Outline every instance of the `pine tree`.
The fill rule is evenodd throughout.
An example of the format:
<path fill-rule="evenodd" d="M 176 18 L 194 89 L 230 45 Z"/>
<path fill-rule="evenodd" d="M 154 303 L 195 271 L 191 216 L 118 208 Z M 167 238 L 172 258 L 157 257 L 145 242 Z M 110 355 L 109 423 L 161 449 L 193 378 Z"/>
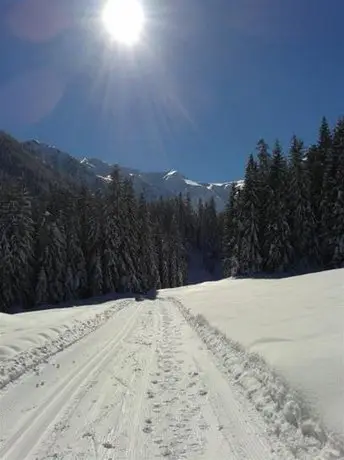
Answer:
<path fill-rule="evenodd" d="M 137 205 L 132 184 L 130 180 L 125 180 L 121 182 L 120 195 L 120 207 L 118 223 L 119 229 L 120 243 L 118 257 L 119 264 L 118 269 L 120 280 L 120 291 L 138 292 L 140 288 L 140 282 L 137 276 L 138 272 L 137 267 L 138 254 L 139 250 L 138 245 L 137 207 Z"/>
<path fill-rule="evenodd" d="M 246 274 L 257 273 L 261 271 L 262 263 L 262 259 L 259 238 L 259 228 L 260 220 L 258 194 L 257 193 L 259 189 L 258 184 L 258 167 L 252 155 L 250 155 L 245 174 L 245 185 L 243 190 L 242 199 L 243 212 L 242 231 L 240 262 L 240 272 Z"/>
<path fill-rule="evenodd" d="M 319 262 L 322 264 L 328 262 L 328 253 L 326 232 L 324 228 L 324 223 L 326 219 L 327 210 L 326 209 L 326 195 L 324 187 L 324 174 L 328 163 L 332 145 L 332 135 L 326 118 L 323 117 L 319 131 L 319 135 L 317 144 L 310 147 L 307 154 L 307 167 L 309 172 L 310 182 L 310 192 L 312 209 L 316 223 L 316 232 L 319 237 L 319 243 L 321 251 L 322 260 Z"/>
<path fill-rule="evenodd" d="M 14 305 L 21 309 L 27 307 L 31 293 L 33 256 L 34 246 L 34 224 L 32 218 L 32 210 L 31 199 L 26 190 L 19 184 L 13 185 L 7 184 L 0 184 L 0 191 L 0 290 L 1 294 L 0 299 L 0 310 L 6 311 L 10 311 Z"/>
<path fill-rule="evenodd" d="M 202 212 L 201 229 L 202 249 L 204 262 L 206 267 L 210 272 L 210 273 L 214 273 L 218 261 L 220 257 L 220 247 L 221 241 L 215 202 L 213 198 L 209 202 L 205 203 L 204 208 Z"/>
<path fill-rule="evenodd" d="M 225 209 L 224 222 L 223 238 L 222 261 L 223 273 L 226 278 L 237 274 L 238 270 L 239 256 L 237 244 L 239 236 L 238 213 L 237 205 L 238 201 L 237 195 L 239 194 L 235 183 L 232 183 L 227 204 Z"/>
<path fill-rule="evenodd" d="M 268 221 L 268 227 L 266 236 L 269 249 L 267 257 L 266 266 L 268 272 L 282 272 L 287 270 L 291 266 L 292 254 L 291 238 L 290 229 L 288 221 L 287 194 L 287 165 L 280 146 L 279 142 L 277 141 L 273 150 L 272 158 L 269 181 L 270 191 L 270 202 L 267 207 Z"/>
<path fill-rule="evenodd" d="M 269 247 L 267 237 L 268 226 L 269 220 L 267 203 L 270 203 L 271 194 L 271 190 L 269 186 L 269 182 L 271 163 L 271 156 L 269 152 L 269 148 L 265 141 L 262 138 L 258 143 L 256 148 L 257 152 L 257 186 L 256 184 L 257 192 L 257 203 L 259 215 L 258 233 L 258 237 L 260 252 L 262 259 L 262 269 L 265 270 L 269 252 Z"/>
<path fill-rule="evenodd" d="M 334 167 L 332 171 L 334 176 L 332 183 L 333 190 L 330 196 L 333 201 L 331 209 L 333 205 L 333 210 L 331 222 L 329 222 L 330 238 L 329 243 L 332 249 L 331 256 L 329 263 L 329 267 L 343 267 L 344 263 L 344 120 L 342 117 L 338 122 L 334 131 L 332 154 Z"/>
<path fill-rule="evenodd" d="M 41 304 L 50 303 L 55 304 L 65 300 L 65 281 L 67 276 L 67 272 L 66 268 L 67 264 L 66 239 L 65 230 L 62 220 L 60 211 L 55 216 L 47 209 L 41 218 L 38 228 L 38 240 L 37 257 L 38 263 L 37 268 L 36 303 Z"/>
<path fill-rule="evenodd" d="M 70 193 L 65 202 L 65 217 L 64 221 L 65 227 L 64 231 L 66 236 L 67 270 L 65 284 L 65 300 L 82 298 L 88 290 L 87 281 L 86 261 L 82 243 L 83 231 L 81 228 L 81 221 L 78 207 L 77 206 L 77 196 Z"/>
<path fill-rule="evenodd" d="M 316 233 L 315 221 L 311 205 L 309 173 L 304 160 L 305 156 L 305 152 L 303 142 L 295 136 L 293 136 L 289 156 L 289 186 L 287 189 L 287 196 L 289 211 L 289 220 L 291 232 L 291 240 L 293 248 L 292 268 L 297 270 L 299 269 L 304 270 L 316 266 L 319 261 L 319 245 Z"/>
<path fill-rule="evenodd" d="M 120 190 L 121 186 L 118 167 L 117 169 L 116 167 L 111 175 L 111 180 L 109 188 L 103 204 L 103 210 L 102 235 L 101 237 L 103 242 L 102 255 L 103 290 L 104 293 L 115 292 L 119 289 L 121 281 L 120 278 L 120 271 L 124 268 L 120 267 L 119 254 L 121 242 L 120 237 L 119 218 L 120 220 Z"/>
<path fill-rule="evenodd" d="M 145 292 L 151 289 L 158 289 L 161 284 L 158 269 L 158 256 L 154 238 L 154 228 L 152 223 L 150 210 L 148 208 L 144 195 L 141 194 L 138 207 L 138 252 L 137 256 L 138 274 L 140 282 L 140 289 Z"/>

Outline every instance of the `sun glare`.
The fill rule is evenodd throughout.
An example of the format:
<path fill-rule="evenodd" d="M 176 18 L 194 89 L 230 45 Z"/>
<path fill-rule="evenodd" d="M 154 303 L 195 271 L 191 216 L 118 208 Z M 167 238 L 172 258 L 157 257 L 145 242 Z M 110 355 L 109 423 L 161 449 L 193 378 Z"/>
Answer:
<path fill-rule="evenodd" d="M 103 10 L 102 17 L 104 25 L 111 37 L 118 42 L 128 46 L 133 46 L 139 42 L 143 30 L 145 19 L 145 17 L 142 5 L 140 4 L 138 0 L 108 0 Z"/>

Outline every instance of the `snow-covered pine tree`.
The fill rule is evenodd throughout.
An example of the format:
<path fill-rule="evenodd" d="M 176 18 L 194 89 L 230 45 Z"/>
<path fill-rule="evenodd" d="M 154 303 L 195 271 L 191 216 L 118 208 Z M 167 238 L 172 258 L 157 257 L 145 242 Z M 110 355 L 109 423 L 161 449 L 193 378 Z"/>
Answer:
<path fill-rule="evenodd" d="M 243 274 L 252 274 L 260 272 L 262 267 L 262 258 L 259 237 L 259 229 L 260 219 L 258 195 L 259 186 L 258 181 L 258 168 L 252 154 L 250 155 L 247 165 L 245 175 L 245 185 L 242 194 L 242 235 L 241 242 L 240 265 L 240 272 Z"/>
<path fill-rule="evenodd" d="M 158 270 L 158 256 L 154 236 L 154 225 L 151 218 L 151 214 L 143 194 L 141 194 L 138 206 L 138 252 L 137 256 L 138 278 L 140 282 L 140 289 L 145 292 L 154 288 L 160 288 L 161 285 L 160 280 L 160 276 Z"/>
<path fill-rule="evenodd" d="M 196 241 L 197 247 L 200 251 L 203 248 L 206 236 L 205 234 L 204 219 L 204 206 L 203 201 L 199 198 L 198 204 L 196 222 L 196 228 L 197 226 L 196 235 Z"/>
<path fill-rule="evenodd" d="M 67 261 L 66 241 L 65 228 L 63 224 L 62 213 L 55 210 L 56 214 L 52 214 L 48 208 L 43 214 L 40 219 L 38 227 L 38 241 L 36 258 L 38 262 L 37 267 L 37 281 L 35 291 L 36 304 L 41 304 L 50 303 L 55 304 L 65 300 L 65 290 L 64 285 L 66 277 Z"/>
<path fill-rule="evenodd" d="M 259 217 L 258 236 L 260 251 L 262 258 L 262 269 L 265 270 L 269 252 L 269 247 L 267 237 L 267 232 L 269 220 L 267 203 L 269 203 L 270 199 L 271 190 L 269 186 L 269 180 L 271 164 L 271 157 L 268 146 L 264 139 L 259 139 L 256 149 L 257 153 L 257 164 L 258 168 L 257 175 L 257 197 Z"/>
<path fill-rule="evenodd" d="M 293 249 L 291 265 L 294 270 L 305 270 L 316 266 L 319 261 L 319 244 L 316 232 L 315 220 L 311 204 L 309 175 L 305 160 L 305 152 L 304 145 L 301 139 L 293 136 L 289 153 L 289 186 L 286 191 L 287 195 L 287 202 L 289 209 L 289 219 L 291 234 L 291 242 Z"/>
<path fill-rule="evenodd" d="M 230 189 L 229 198 L 225 210 L 223 223 L 224 223 L 222 246 L 222 266 L 224 277 L 236 276 L 239 272 L 239 260 L 240 254 L 239 245 L 240 233 L 238 217 L 238 204 L 240 200 L 238 199 L 239 192 L 235 183 L 232 183 Z"/>
<path fill-rule="evenodd" d="M 83 249 L 82 240 L 84 230 L 81 226 L 81 217 L 78 205 L 77 195 L 73 193 L 69 193 L 64 202 L 64 206 L 65 210 L 64 215 L 65 232 L 66 238 L 67 266 L 67 270 L 65 282 L 65 300 L 76 299 L 84 297 L 87 293 L 88 288 L 87 281 L 88 283 L 85 257 Z"/>
<path fill-rule="evenodd" d="M 103 244 L 102 261 L 103 283 L 103 293 L 116 292 L 120 286 L 119 267 L 119 251 L 121 243 L 120 236 L 119 220 L 120 218 L 120 190 L 121 186 L 118 168 L 115 168 L 111 175 L 111 181 L 109 185 L 107 193 L 103 201 L 103 207 L 102 238 Z"/>
<path fill-rule="evenodd" d="M 138 215 L 136 198 L 134 194 L 133 186 L 131 180 L 123 180 L 121 184 L 120 195 L 120 210 L 118 222 L 119 222 L 120 244 L 118 258 L 119 261 L 120 291 L 125 292 L 138 292 L 140 289 L 140 281 L 138 277 L 138 257 L 139 253 L 138 228 L 137 219 Z"/>
<path fill-rule="evenodd" d="M 170 281 L 169 258 L 169 247 L 167 242 L 167 238 L 163 235 L 159 235 L 156 240 L 158 247 L 158 256 L 159 276 L 161 284 L 161 288 L 166 288 L 170 287 Z"/>
<path fill-rule="evenodd" d="M 203 208 L 200 221 L 201 229 L 200 233 L 201 235 L 201 239 L 203 258 L 206 268 L 212 273 L 215 271 L 217 263 L 220 259 L 220 251 L 221 241 L 215 202 L 213 198 L 208 202 L 206 202 Z"/>
<path fill-rule="evenodd" d="M 185 210 L 185 236 L 189 247 L 195 247 L 197 238 L 196 231 L 196 214 L 191 202 L 190 194 L 188 194 L 184 202 Z"/>
<path fill-rule="evenodd" d="M 266 237 L 269 250 L 267 255 L 266 268 L 268 272 L 283 272 L 291 268 L 292 255 L 291 234 L 288 220 L 287 193 L 287 164 L 282 152 L 280 144 L 277 140 L 273 149 L 269 180 L 269 186 L 271 191 L 270 196 L 270 200 L 267 204 L 268 228 L 267 227 Z"/>
<path fill-rule="evenodd" d="M 102 258 L 103 250 L 103 240 L 101 231 L 103 219 L 104 206 L 103 205 L 104 197 L 100 191 L 92 195 L 85 187 L 82 187 L 78 195 L 77 200 L 80 244 L 85 262 L 86 276 L 86 291 L 82 293 L 82 297 L 92 297 L 101 295 L 103 291 Z"/>
<path fill-rule="evenodd" d="M 334 131 L 332 152 L 333 160 L 336 166 L 335 176 L 333 183 L 333 194 L 330 194 L 334 201 L 333 206 L 331 236 L 331 247 L 333 250 L 329 264 L 330 267 L 344 267 L 344 120 L 342 117 L 337 124 Z"/>
<path fill-rule="evenodd" d="M 34 223 L 32 217 L 32 211 L 31 198 L 21 184 L 16 184 L 2 183 L 0 186 L 0 261 L 0 311 L 11 311 L 12 308 L 21 309 L 25 308 L 28 304 L 31 294 L 32 275 L 34 244 Z"/>
<path fill-rule="evenodd" d="M 309 172 L 310 182 L 310 195 L 312 208 L 316 223 L 316 232 L 319 238 L 319 242 L 322 259 L 319 264 L 323 265 L 328 259 L 328 253 L 326 231 L 323 225 L 326 219 L 326 200 L 323 194 L 325 165 L 328 161 L 332 145 L 332 134 L 325 116 L 322 120 L 319 131 L 318 142 L 309 148 L 307 155 L 307 167 Z M 323 213 L 325 217 L 321 217 Z"/>

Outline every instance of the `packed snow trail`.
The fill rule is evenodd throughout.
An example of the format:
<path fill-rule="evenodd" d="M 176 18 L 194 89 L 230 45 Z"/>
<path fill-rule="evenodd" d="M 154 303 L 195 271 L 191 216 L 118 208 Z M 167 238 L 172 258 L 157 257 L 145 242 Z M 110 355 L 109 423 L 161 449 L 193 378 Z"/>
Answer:
<path fill-rule="evenodd" d="M 240 398 L 216 364 L 213 356 L 181 313 L 176 303 L 171 300 L 158 300 L 154 301 L 130 302 L 126 308 L 121 309 L 101 327 L 49 359 L 34 371 L 26 373 L 16 382 L 7 386 L 0 394 L 0 456 L 1 460 L 46 459 L 113 459 L 150 460 L 156 458 L 185 459 L 277 460 L 294 458 L 287 449 L 268 433 L 259 413 L 254 410 L 248 400 Z"/>

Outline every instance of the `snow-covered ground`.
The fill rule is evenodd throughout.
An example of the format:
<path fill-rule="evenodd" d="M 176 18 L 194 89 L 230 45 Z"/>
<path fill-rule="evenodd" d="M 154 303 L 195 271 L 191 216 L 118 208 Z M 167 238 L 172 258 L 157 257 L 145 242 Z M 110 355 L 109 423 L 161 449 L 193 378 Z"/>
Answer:
<path fill-rule="evenodd" d="M 341 434 L 340 412 L 342 407 L 340 340 L 337 336 L 343 326 L 341 299 L 343 270 L 280 281 L 229 280 L 159 292 L 156 301 L 120 300 L 97 305 L 0 317 L 0 375 L 2 382 L 0 393 L 0 458 L 4 460 L 83 459 L 115 459 L 150 460 L 155 458 L 221 460 L 344 460 L 344 451 L 340 441 L 327 427 Z M 328 422 L 324 426 L 293 389 L 302 387 L 303 393 Z M 286 377 L 286 382 L 271 367 Z"/>
<path fill-rule="evenodd" d="M 298 391 L 302 398 L 332 431 L 342 436 L 344 435 L 344 269 L 282 279 L 226 280 L 181 288 L 163 292 L 164 296 L 174 296 L 195 315 L 200 314 L 228 337 L 244 346 L 246 351 L 260 354 L 267 363 L 281 375 Z"/>
<path fill-rule="evenodd" d="M 46 360 L 51 356 L 69 346 L 102 325 L 110 317 L 125 305 L 128 301 L 108 302 L 93 308 L 87 306 L 83 307 L 65 308 L 10 315 L 0 313 L 0 389 L 23 374 L 26 370 L 32 368 Z"/>

